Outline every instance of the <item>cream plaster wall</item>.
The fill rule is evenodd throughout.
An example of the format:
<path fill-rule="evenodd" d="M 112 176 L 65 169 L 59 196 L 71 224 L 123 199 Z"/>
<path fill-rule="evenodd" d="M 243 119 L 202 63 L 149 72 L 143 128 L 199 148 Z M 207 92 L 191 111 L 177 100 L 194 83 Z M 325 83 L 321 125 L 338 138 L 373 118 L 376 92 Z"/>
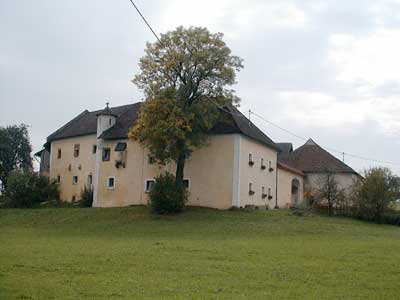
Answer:
<path fill-rule="evenodd" d="M 96 134 L 92 135 L 88 135 L 80 137 L 76 137 L 53 141 L 51 144 L 50 161 L 50 178 L 55 180 L 58 176 L 62 177 L 59 185 L 60 195 L 60 199 L 64 201 L 71 202 L 74 195 L 77 201 L 80 199 L 80 195 L 88 179 L 88 175 L 91 174 L 94 181 L 95 158 L 95 154 L 92 153 L 93 145 L 96 145 Z M 80 144 L 79 157 L 74 157 L 74 144 Z M 78 184 L 74 185 L 72 183 L 73 176 L 78 176 Z M 61 158 L 57 159 L 58 149 L 61 149 Z M 69 165 L 71 165 L 71 170 L 69 170 Z"/>
<path fill-rule="evenodd" d="M 217 135 L 211 137 L 209 145 L 194 151 L 191 157 L 187 162 L 185 168 L 185 179 L 189 179 L 190 183 L 190 192 L 188 205 L 218 208 L 225 209 L 232 206 L 232 184 L 233 162 L 233 143 L 234 139 L 233 135 Z M 164 167 L 156 164 L 149 164 L 148 159 L 148 152 L 135 142 L 127 140 L 122 140 L 127 143 L 126 167 L 115 168 L 115 162 L 119 154 L 113 150 L 118 141 L 102 141 L 99 152 L 103 146 L 111 149 L 111 160 L 106 162 L 100 161 L 100 167 L 98 185 L 98 198 L 95 206 L 103 207 L 135 205 L 148 203 L 148 195 L 145 191 L 145 183 L 146 179 L 152 179 L 157 175 L 164 171 L 176 172 L 174 163 Z M 108 177 L 115 177 L 115 188 L 111 190 L 107 188 L 107 181 Z"/>
<path fill-rule="evenodd" d="M 292 181 L 296 178 L 299 182 L 299 198 L 300 204 L 303 200 L 304 186 L 304 179 L 302 176 L 279 167 L 278 168 L 278 208 L 287 208 L 295 204 L 292 200 Z"/>
<path fill-rule="evenodd" d="M 262 206 L 266 205 L 270 208 L 274 208 L 276 199 L 276 183 L 277 161 L 277 151 L 267 147 L 264 145 L 241 135 L 240 175 L 240 206 L 251 205 Z M 271 190 L 272 199 L 265 198 L 263 199 L 261 193 L 263 185 L 265 187 L 265 191 L 268 195 L 268 188 L 272 189 Z M 249 183 L 252 182 L 252 186 L 255 193 L 253 195 L 249 195 Z M 254 164 L 253 166 L 249 166 L 249 153 L 251 153 Z M 263 158 L 266 169 L 262 170 L 261 167 L 261 159 Z M 272 171 L 269 171 L 269 162 L 271 162 Z"/>

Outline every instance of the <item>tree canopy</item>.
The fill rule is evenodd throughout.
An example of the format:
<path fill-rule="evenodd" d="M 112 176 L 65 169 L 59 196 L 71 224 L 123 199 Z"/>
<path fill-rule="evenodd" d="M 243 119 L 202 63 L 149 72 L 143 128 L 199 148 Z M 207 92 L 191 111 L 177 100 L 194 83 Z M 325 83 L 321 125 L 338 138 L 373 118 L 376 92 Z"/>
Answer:
<path fill-rule="evenodd" d="M 175 30 L 161 35 L 160 40 L 154 43 L 148 43 L 145 50 L 145 56 L 140 59 L 140 71 L 132 81 L 145 92 L 146 100 L 142 107 L 137 123 L 130 131 L 130 137 L 136 140 L 149 149 L 151 155 L 161 163 L 168 162 L 172 160 L 177 163 L 176 178 L 177 184 L 182 184 L 185 161 L 190 153 L 196 148 L 207 144 L 207 133 L 217 121 L 219 113 L 219 107 L 240 102 L 234 90 L 230 88 L 236 81 L 236 73 L 243 67 L 241 58 L 233 55 L 223 40 L 223 33 L 212 34 L 206 28 L 194 27 L 187 28 L 179 27 Z"/>
<path fill-rule="evenodd" d="M 4 189 L 7 185 L 7 179 L 11 172 L 15 170 L 32 170 L 32 159 L 31 154 L 32 148 L 29 139 L 28 130 L 28 126 L 24 124 L 18 125 L 20 126 L 15 125 L 4 127 L 0 127 L 0 179 Z"/>

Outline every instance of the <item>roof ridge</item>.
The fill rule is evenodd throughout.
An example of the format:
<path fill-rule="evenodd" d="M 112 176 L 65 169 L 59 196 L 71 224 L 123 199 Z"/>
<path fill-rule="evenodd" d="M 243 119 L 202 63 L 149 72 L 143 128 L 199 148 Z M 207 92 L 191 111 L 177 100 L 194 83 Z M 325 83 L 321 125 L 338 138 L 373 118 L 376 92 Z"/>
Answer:
<path fill-rule="evenodd" d="M 47 137 L 47 141 L 53 136 L 60 132 L 60 131 L 64 130 L 70 126 L 71 126 L 73 122 L 79 119 L 85 115 L 89 113 L 90 113 L 86 108 L 84 111 L 72 119 L 68 122 L 66 123 L 58 129 L 52 133 Z"/>
<path fill-rule="evenodd" d="M 314 141 L 310 138 L 306 143 L 302 145 L 293 151 L 291 155 L 294 160 L 296 160 L 296 155 L 301 152 L 301 151 L 307 147 L 314 147 L 318 149 L 323 153 L 324 153 L 334 160 L 335 162 L 340 164 L 345 170 L 347 167 L 348 171 L 344 170 L 342 171 L 347 173 L 351 172 L 352 173 L 358 174 L 354 169 L 341 160 L 336 157 L 336 156 L 332 154 Z M 312 144 L 308 142 L 311 140 Z"/>
<path fill-rule="evenodd" d="M 118 106 L 110 107 L 111 110 L 123 108 L 122 107 L 132 106 L 138 103 L 142 103 L 141 102 L 137 102 L 135 103 L 127 104 Z M 102 111 L 105 109 L 98 109 L 100 110 L 88 111 L 90 113 L 97 113 Z"/>
<path fill-rule="evenodd" d="M 244 131 L 240 123 L 237 122 L 237 118 L 241 118 L 246 120 L 250 128 L 251 127 L 254 127 L 268 142 L 267 144 L 264 140 L 265 145 L 266 144 L 271 148 L 279 152 L 281 151 L 274 141 L 270 138 L 259 128 L 248 118 L 235 106 L 232 104 L 228 106 L 227 106 L 229 110 L 231 113 L 232 118 L 236 125 L 238 127 L 242 134 L 253 139 L 258 140 L 256 137 L 252 136 Z"/>

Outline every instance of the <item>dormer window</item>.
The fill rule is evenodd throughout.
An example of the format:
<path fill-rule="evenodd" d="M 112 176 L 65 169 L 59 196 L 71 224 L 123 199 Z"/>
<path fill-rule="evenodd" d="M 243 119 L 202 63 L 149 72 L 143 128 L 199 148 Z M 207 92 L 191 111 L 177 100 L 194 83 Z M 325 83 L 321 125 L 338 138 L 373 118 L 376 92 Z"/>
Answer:
<path fill-rule="evenodd" d="M 122 152 L 126 150 L 127 144 L 124 142 L 121 142 L 117 143 L 117 144 L 114 150 L 117 152 Z"/>
<path fill-rule="evenodd" d="M 252 157 L 252 153 L 249 153 L 248 159 L 250 160 L 248 162 L 250 166 L 253 166 L 254 164 L 254 162 Z"/>
<path fill-rule="evenodd" d="M 255 193 L 253 189 L 253 185 L 251 181 L 249 184 L 249 195 L 254 195 Z"/>
<path fill-rule="evenodd" d="M 266 167 L 264 163 L 264 159 L 262 157 L 261 159 L 261 168 L 262 170 L 266 169 Z"/>

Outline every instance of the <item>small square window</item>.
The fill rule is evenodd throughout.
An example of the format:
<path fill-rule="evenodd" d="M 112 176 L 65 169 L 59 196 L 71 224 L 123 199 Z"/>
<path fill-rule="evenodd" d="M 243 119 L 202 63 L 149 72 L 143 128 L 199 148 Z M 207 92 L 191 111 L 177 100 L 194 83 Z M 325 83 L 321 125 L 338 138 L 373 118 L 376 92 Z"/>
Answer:
<path fill-rule="evenodd" d="M 92 148 L 92 152 L 94 155 L 97 151 L 97 145 L 93 145 Z"/>
<path fill-rule="evenodd" d="M 79 146 L 79 144 L 75 144 L 74 147 L 74 157 L 79 157 L 80 144 Z"/>
<path fill-rule="evenodd" d="M 73 176 L 72 180 L 72 184 L 75 185 L 79 184 L 78 183 L 78 176 Z"/>
<path fill-rule="evenodd" d="M 148 193 L 150 192 L 153 187 L 153 186 L 155 182 L 155 180 L 146 180 L 145 185 L 145 192 Z"/>
<path fill-rule="evenodd" d="M 115 187 L 115 177 L 108 177 L 107 182 L 107 188 L 110 189 L 114 189 Z"/>
<path fill-rule="evenodd" d="M 110 148 L 103 148 L 102 156 L 102 160 L 105 161 L 110 161 L 110 154 L 111 156 Z"/>
<path fill-rule="evenodd" d="M 57 154 L 57 158 L 60 159 L 61 157 L 61 149 L 58 149 Z"/>

